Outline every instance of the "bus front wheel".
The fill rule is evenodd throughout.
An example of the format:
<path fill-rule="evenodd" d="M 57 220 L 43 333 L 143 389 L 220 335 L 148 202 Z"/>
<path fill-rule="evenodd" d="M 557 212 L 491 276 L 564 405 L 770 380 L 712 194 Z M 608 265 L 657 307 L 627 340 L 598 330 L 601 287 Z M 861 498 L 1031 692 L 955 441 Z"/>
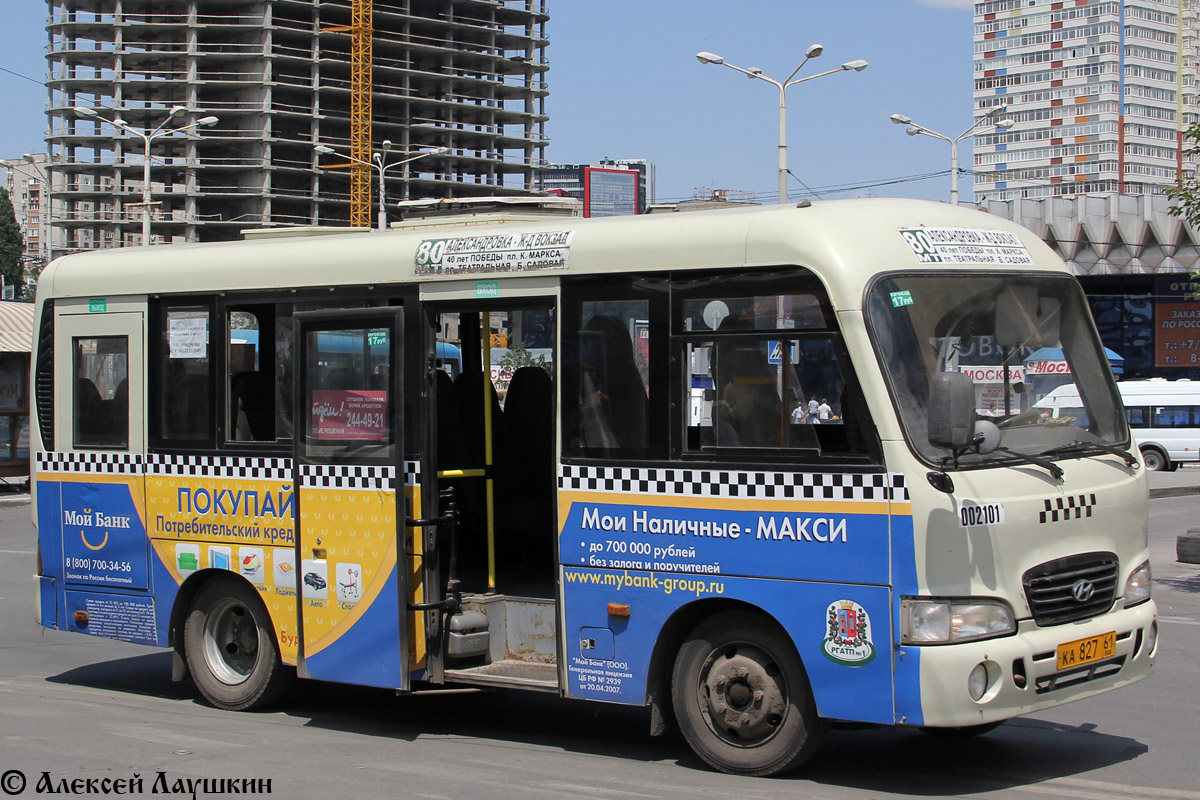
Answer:
<path fill-rule="evenodd" d="M 728 610 L 708 618 L 694 629 L 677 654 L 672 677 L 672 704 L 682 732 L 692 749 L 712 767 L 728 773 L 763 776 L 782 773 L 800 766 L 821 747 L 827 724 L 817 716 L 814 699 L 801 661 L 790 639 L 776 624 L 756 614 Z"/>
<path fill-rule="evenodd" d="M 1155 448 L 1148 447 L 1141 451 L 1146 471 L 1162 471 L 1169 469 L 1169 462 L 1165 454 Z"/>
<path fill-rule="evenodd" d="M 257 594 L 240 579 L 232 576 L 220 575 L 209 580 L 199 588 L 193 598 L 184 626 L 184 648 L 190 672 L 203 697 L 216 707 L 228 710 L 251 710 L 271 704 L 285 691 L 292 674 L 281 662 L 269 616 Z"/>

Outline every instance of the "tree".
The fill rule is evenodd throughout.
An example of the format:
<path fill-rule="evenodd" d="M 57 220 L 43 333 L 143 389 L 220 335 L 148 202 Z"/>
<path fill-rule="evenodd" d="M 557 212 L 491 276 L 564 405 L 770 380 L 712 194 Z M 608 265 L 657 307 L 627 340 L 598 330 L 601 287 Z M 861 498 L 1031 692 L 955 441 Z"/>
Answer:
<path fill-rule="evenodd" d="M 8 191 L 0 186 L 0 275 L 4 276 L 4 286 L 14 286 L 14 298 L 23 298 L 24 288 L 24 278 L 21 258 L 24 251 L 23 238 L 16 220 L 15 212 Z"/>
<path fill-rule="evenodd" d="M 511 344 L 508 350 L 499 362 L 499 367 L 512 371 L 524 366 L 539 366 L 548 372 L 552 372 L 551 364 L 547 360 L 544 355 L 539 354 L 535 356 L 523 343 L 517 342 Z"/>
<path fill-rule="evenodd" d="M 1171 214 L 1180 217 L 1194 227 L 1200 228 L 1200 177 L 1195 175 L 1187 176 L 1180 174 L 1174 187 L 1166 189 L 1166 195 L 1174 201 L 1169 210 Z M 1184 139 L 1187 144 L 1185 155 L 1192 160 L 1200 156 L 1200 122 L 1188 128 L 1184 135 Z"/>

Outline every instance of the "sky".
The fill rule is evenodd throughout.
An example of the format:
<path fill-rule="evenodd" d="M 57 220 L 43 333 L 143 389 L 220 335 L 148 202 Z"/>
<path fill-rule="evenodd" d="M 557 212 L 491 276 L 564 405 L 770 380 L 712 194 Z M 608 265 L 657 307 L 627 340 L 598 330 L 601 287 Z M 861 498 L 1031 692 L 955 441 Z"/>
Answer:
<path fill-rule="evenodd" d="M 902 112 L 928 128 L 955 138 L 972 124 L 972 0 L 547 0 L 549 11 L 547 160 L 557 163 L 590 163 L 605 158 L 647 158 L 657 166 L 657 201 L 689 199 L 697 188 L 754 192 L 767 202 L 775 199 L 778 133 L 778 90 L 764 81 L 752 80 L 724 66 L 699 64 L 694 54 L 708 50 L 743 68 L 759 67 L 770 77 L 783 80 L 800 64 L 810 43 L 823 44 L 824 55 L 809 62 L 797 77 L 835 68 L 847 61 L 865 58 L 870 66 L 863 72 L 840 72 L 792 87 L 788 92 L 789 191 L 818 199 L 851 196 L 898 196 L 948 200 L 950 144 L 924 136 L 909 137 L 887 118 Z M 6 0 L 6 24 L 0 27 L 0 159 L 45 151 L 45 4 L 39 0 Z M 961 145 L 960 165 L 970 168 L 970 142 Z M 934 178 L 894 182 L 898 178 L 941 172 Z M 964 201 L 970 197 L 970 177 L 960 179 Z"/>

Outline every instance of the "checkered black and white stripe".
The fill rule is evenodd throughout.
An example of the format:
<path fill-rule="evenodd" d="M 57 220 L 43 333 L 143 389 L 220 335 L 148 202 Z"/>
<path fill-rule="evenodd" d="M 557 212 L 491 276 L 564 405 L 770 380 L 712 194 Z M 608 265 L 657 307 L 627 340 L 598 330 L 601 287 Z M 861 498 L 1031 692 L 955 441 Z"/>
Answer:
<path fill-rule="evenodd" d="M 759 472 L 702 468 L 629 468 L 562 465 L 560 469 L 559 484 L 561 490 L 631 493 L 638 494 L 750 499 L 866 501 L 909 500 L 902 475 L 881 473 L 837 473 Z"/>
<path fill-rule="evenodd" d="M 1096 504 L 1096 495 L 1092 493 L 1049 499 L 1044 500 L 1045 507 L 1043 511 L 1039 513 L 1039 520 L 1041 524 L 1091 517 L 1093 508 Z"/>
<path fill-rule="evenodd" d="M 383 467 L 324 465 L 299 465 L 301 488 L 314 489 L 319 488 L 361 490 L 374 490 L 395 491 L 397 470 L 393 467 Z"/>
<path fill-rule="evenodd" d="M 146 473 L 152 476 L 177 476 L 234 479 L 289 481 L 293 480 L 293 463 L 291 459 L 283 458 L 204 456 L 151 454 L 146 457 L 147 462 Z"/>
<path fill-rule="evenodd" d="M 139 454 L 100 452 L 37 452 L 36 457 L 36 465 L 39 473 L 66 473 L 108 475 L 143 475 L 143 456 Z"/>
<path fill-rule="evenodd" d="M 419 461 L 404 461 L 405 477 L 405 487 L 415 487 L 420 485 L 421 479 L 421 469 Z"/>

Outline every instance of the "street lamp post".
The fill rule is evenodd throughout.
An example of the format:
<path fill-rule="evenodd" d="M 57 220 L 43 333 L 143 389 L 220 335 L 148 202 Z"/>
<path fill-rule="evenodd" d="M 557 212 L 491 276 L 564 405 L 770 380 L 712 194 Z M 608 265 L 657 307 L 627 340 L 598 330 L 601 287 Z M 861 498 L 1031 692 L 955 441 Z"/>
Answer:
<path fill-rule="evenodd" d="M 998 106 L 974 122 L 971 126 L 958 137 L 953 139 L 912 121 L 911 117 L 901 114 L 893 114 L 889 117 L 893 123 L 907 125 L 906 133 L 911 136 L 925 135 L 951 143 L 951 205 L 958 206 L 958 145 L 962 140 L 975 135 L 978 127 L 986 122 L 998 119 L 1007 110 L 1007 106 Z M 1001 119 L 996 122 L 997 127 L 1010 128 L 1016 123 L 1010 119 Z"/>
<path fill-rule="evenodd" d="M 814 79 L 844 71 L 852 71 L 860 72 L 867 68 L 869 62 L 860 59 L 843 63 L 840 67 L 794 80 L 795 76 L 808 61 L 821 55 L 824 47 L 819 44 L 813 44 L 805 52 L 805 58 L 795 70 L 785 80 L 781 81 L 768 77 L 758 68 L 743 68 L 729 63 L 721 56 L 705 51 L 696 54 L 697 60 L 704 64 L 715 64 L 725 66 L 747 75 L 750 79 L 759 79 L 767 82 L 778 88 L 779 133 L 778 156 L 778 202 L 782 204 L 787 200 L 786 180 L 788 172 L 786 130 L 786 90 L 794 85 Z"/>
<path fill-rule="evenodd" d="M 144 144 L 143 180 L 142 203 L 143 209 L 142 232 L 142 246 L 150 245 L 151 205 L 151 145 L 154 140 L 167 135 L 200 127 L 214 126 L 219 120 L 214 116 L 205 116 L 182 126 L 167 128 L 168 123 L 177 115 L 188 110 L 182 106 L 175 106 L 170 109 L 166 119 L 150 132 L 134 128 L 119 117 L 111 119 L 100 116 L 93 107 L 77 106 L 73 110 L 79 115 L 108 123 L 121 130 L 142 139 Z"/>
<path fill-rule="evenodd" d="M 379 193 L 377 231 L 387 230 L 386 191 L 385 179 L 387 171 L 396 166 L 407 165 L 414 161 L 428 156 L 445 154 L 451 150 L 447 147 L 438 147 L 425 149 L 412 156 L 390 163 L 385 163 L 385 154 L 392 148 L 392 141 L 384 140 L 381 144 L 381 152 L 374 152 L 370 162 L 341 153 L 326 145 L 320 144 L 315 145 L 314 149 L 317 153 L 327 155 L 336 155 L 352 162 L 374 167 L 379 175 Z"/>

